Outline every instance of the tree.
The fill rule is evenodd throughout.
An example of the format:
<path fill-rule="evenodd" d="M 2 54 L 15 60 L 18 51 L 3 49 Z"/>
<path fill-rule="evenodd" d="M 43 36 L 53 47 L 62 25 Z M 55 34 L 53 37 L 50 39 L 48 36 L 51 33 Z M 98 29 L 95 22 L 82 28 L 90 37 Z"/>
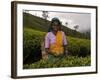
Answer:
<path fill-rule="evenodd" d="M 75 29 L 73 33 L 75 37 L 76 36 L 79 37 L 79 35 L 77 31 L 77 30 L 79 27 L 79 25 L 75 25 L 74 28 Z"/>
<path fill-rule="evenodd" d="M 79 27 L 79 25 L 75 25 L 74 28 L 76 32 Z"/>
<path fill-rule="evenodd" d="M 68 22 L 65 22 L 65 25 L 68 26 Z"/>
<path fill-rule="evenodd" d="M 44 26 L 47 26 L 47 18 L 49 17 L 48 14 L 49 14 L 48 11 L 43 11 L 43 15 L 42 13 L 43 18 L 45 21 Z"/>
<path fill-rule="evenodd" d="M 48 16 L 48 11 L 43 11 L 43 14 L 42 15 L 45 20 L 48 20 L 46 19 L 50 16 Z"/>

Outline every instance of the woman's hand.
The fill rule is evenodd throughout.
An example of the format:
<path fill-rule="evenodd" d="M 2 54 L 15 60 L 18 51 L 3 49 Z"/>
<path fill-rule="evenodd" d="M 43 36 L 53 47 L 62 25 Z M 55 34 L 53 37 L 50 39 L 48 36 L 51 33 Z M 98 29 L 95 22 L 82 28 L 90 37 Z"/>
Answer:
<path fill-rule="evenodd" d="M 46 60 L 48 59 L 48 57 L 49 49 L 45 49 L 45 51 L 42 51 L 42 58 Z"/>
<path fill-rule="evenodd" d="M 42 53 L 42 58 L 46 60 L 48 59 L 48 55 L 44 50 Z"/>

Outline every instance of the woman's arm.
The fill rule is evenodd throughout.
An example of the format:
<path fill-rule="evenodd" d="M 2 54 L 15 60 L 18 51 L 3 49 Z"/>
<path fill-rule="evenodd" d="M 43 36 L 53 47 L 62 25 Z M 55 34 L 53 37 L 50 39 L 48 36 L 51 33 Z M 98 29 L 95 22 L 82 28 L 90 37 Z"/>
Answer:
<path fill-rule="evenodd" d="M 44 56 L 43 54 L 45 60 L 46 59 L 48 58 L 49 48 L 49 40 L 48 33 L 47 33 L 44 40 Z"/>

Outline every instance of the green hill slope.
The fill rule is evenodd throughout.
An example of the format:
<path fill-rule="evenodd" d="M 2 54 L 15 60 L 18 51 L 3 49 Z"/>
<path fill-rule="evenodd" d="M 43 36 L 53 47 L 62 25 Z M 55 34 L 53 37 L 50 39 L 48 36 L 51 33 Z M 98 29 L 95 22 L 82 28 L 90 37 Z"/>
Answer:
<path fill-rule="evenodd" d="M 43 18 L 38 17 L 28 13 L 23 13 L 23 27 L 27 27 L 37 30 L 47 32 L 50 24 L 50 21 L 42 19 Z M 62 25 L 62 30 L 64 31 L 66 35 L 74 37 L 83 38 L 87 38 L 87 36 L 85 36 L 85 35 L 81 33 L 71 29 Z"/>

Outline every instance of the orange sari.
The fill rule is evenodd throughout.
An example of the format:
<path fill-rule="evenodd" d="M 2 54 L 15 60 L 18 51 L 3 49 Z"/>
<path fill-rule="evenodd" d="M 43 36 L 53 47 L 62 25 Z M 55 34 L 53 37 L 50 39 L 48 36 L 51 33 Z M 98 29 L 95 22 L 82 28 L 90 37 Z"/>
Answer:
<path fill-rule="evenodd" d="M 54 44 L 50 44 L 50 48 L 49 49 L 50 53 L 56 56 L 63 54 L 64 50 L 63 45 L 62 41 L 63 43 L 62 39 L 63 41 L 62 36 L 62 32 L 60 31 L 58 31 L 56 35 L 56 40 Z"/>

